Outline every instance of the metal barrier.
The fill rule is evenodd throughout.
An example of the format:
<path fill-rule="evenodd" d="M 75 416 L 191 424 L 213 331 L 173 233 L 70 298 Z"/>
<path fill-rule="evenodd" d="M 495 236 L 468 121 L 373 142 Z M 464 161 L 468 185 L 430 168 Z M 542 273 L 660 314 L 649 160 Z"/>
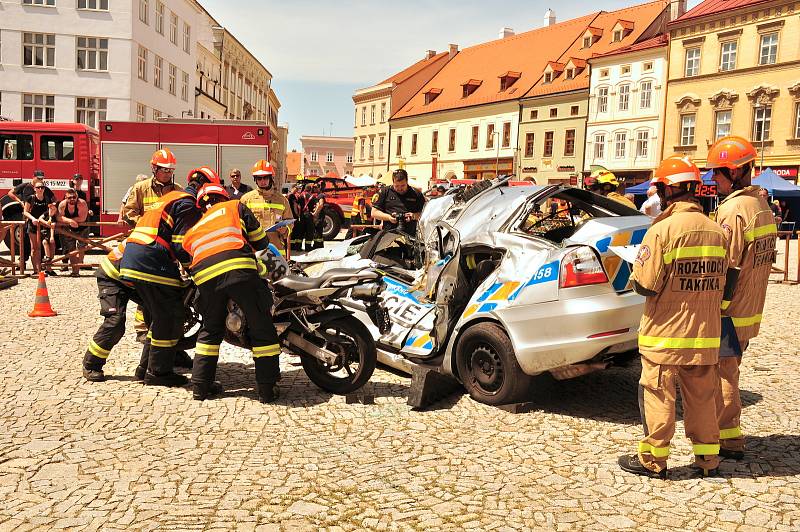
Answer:
<path fill-rule="evenodd" d="M 789 268 L 790 244 L 793 235 L 800 235 L 800 231 L 777 231 L 778 238 L 784 240 L 784 263 L 782 269 L 773 265 L 771 272 L 773 274 L 783 274 L 783 279 L 772 281 L 781 284 L 785 284 L 794 285 L 800 283 L 800 240 L 797 249 L 797 269 L 795 279 L 789 279 Z"/>

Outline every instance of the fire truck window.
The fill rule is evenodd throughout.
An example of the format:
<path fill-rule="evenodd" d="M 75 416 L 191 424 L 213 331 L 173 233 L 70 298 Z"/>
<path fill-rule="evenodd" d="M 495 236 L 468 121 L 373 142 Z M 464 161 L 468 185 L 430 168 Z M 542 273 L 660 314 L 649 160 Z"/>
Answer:
<path fill-rule="evenodd" d="M 28 135 L 4 135 L 0 134 L 0 145 L 2 145 L 2 152 L 0 156 L 3 160 L 33 160 L 33 137 Z"/>
<path fill-rule="evenodd" d="M 74 141 L 72 136 L 42 136 L 40 146 L 40 157 L 42 160 L 59 161 L 72 161 L 74 158 Z"/>

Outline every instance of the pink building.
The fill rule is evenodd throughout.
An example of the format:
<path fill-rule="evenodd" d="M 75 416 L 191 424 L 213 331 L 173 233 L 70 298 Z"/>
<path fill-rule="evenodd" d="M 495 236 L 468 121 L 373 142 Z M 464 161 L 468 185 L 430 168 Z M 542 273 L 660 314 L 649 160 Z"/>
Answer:
<path fill-rule="evenodd" d="M 353 160 L 354 142 L 352 137 L 314 136 L 301 136 L 300 140 L 303 153 L 302 175 L 309 176 L 315 175 L 317 176 L 332 175 L 340 178 L 353 172 Z"/>

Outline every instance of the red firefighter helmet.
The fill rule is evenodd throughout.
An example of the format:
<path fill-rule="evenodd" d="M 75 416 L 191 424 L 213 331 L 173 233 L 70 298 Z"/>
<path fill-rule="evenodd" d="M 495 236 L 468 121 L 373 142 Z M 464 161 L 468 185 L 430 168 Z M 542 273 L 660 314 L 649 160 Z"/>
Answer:
<path fill-rule="evenodd" d="M 274 168 L 270 165 L 268 161 L 262 159 L 258 161 L 253 165 L 251 173 L 253 177 L 267 176 L 274 177 Z"/>
<path fill-rule="evenodd" d="M 708 153 L 706 166 L 711 169 L 723 167 L 731 169 L 736 169 L 756 159 L 757 153 L 753 145 L 747 140 L 742 137 L 736 136 L 728 136 L 720 139 L 711 146 Z"/>
<path fill-rule="evenodd" d="M 198 192 L 196 206 L 204 211 L 206 207 L 214 199 L 220 202 L 220 198 L 227 200 L 231 199 L 228 193 L 221 185 L 208 183 L 202 186 Z"/>
<path fill-rule="evenodd" d="M 197 181 L 200 185 L 209 184 L 221 185 L 221 182 L 216 172 L 208 166 L 203 166 L 190 170 L 187 176 L 187 183 L 191 183 L 193 181 Z"/>
<path fill-rule="evenodd" d="M 167 148 L 163 148 L 153 153 L 151 160 L 151 166 L 158 166 L 164 168 L 175 169 L 176 165 L 176 159 L 173 153 Z"/>

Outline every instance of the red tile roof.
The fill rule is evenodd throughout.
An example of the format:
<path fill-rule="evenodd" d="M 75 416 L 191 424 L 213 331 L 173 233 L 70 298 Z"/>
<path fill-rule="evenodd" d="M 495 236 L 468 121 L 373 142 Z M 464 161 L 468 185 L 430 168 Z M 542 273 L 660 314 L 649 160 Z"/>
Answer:
<path fill-rule="evenodd" d="M 753 6 L 769 2 L 771 0 L 707 0 L 702 2 L 671 23 L 670 25 L 678 24 L 687 20 L 705 16 L 714 15 L 745 7 Z"/>
<path fill-rule="evenodd" d="M 592 23 L 593 27 L 605 30 L 604 37 L 597 41 L 590 48 L 584 48 L 582 39 L 575 41 L 561 56 L 558 61 L 565 62 L 571 59 L 576 60 L 585 60 L 600 54 L 605 54 L 636 45 L 647 30 L 654 31 L 651 27 L 659 19 L 666 8 L 665 3 L 661 0 L 638 5 L 612 12 L 602 12 Z M 549 83 L 545 83 L 543 77 L 534 85 L 525 96 L 540 96 L 589 88 L 589 69 L 582 69 L 574 79 L 567 79 L 565 74 L 559 75 Z M 615 42 L 611 41 L 612 29 L 619 23 L 631 29 L 621 41 Z"/>
<path fill-rule="evenodd" d="M 429 65 L 438 61 L 447 56 L 449 52 L 442 52 L 429 59 L 423 59 L 419 61 L 379 83 L 379 85 L 390 83 L 399 84 L 416 74 Z"/>
<path fill-rule="evenodd" d="M 602 54 L 595 54 L 589 59 L 602 58 L 636 52 L 661 47 L 666 47 L 669 42 L 666 34 L 660 34 L 655 37 L 615 50 Z"/>

